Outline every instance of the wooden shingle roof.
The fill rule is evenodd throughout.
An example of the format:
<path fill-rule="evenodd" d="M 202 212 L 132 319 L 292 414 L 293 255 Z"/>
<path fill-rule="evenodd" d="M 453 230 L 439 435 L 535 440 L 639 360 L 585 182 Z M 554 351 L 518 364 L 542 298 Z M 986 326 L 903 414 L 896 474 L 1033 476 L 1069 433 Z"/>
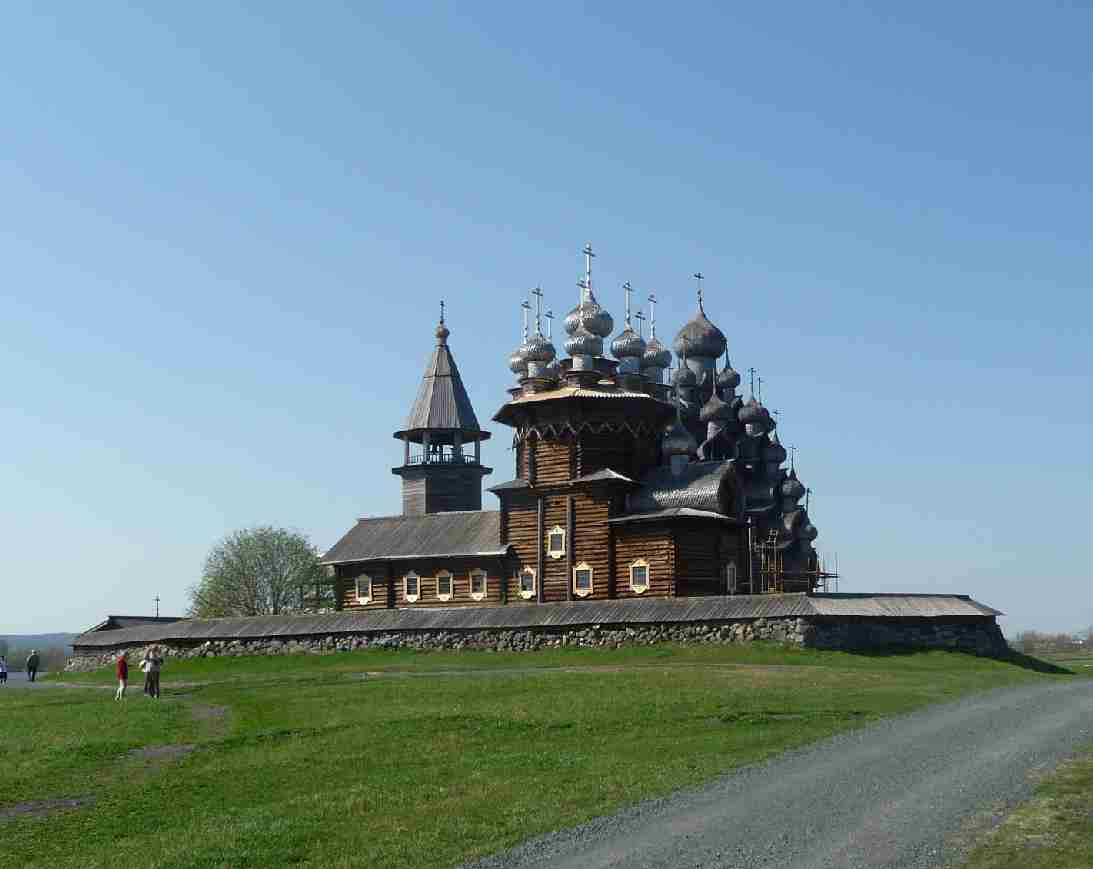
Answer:
<path fill-rule="evenodd" d="M 495 556 L 506 554 L 507 548 L 500 543 L 500 513 L 496 511 L 459 511 L 427 514 L 368 518 L 361 518 L 320 560 L 325 564 L 338 564 L 364 561 L 393 560 L 429 557 Z"/>

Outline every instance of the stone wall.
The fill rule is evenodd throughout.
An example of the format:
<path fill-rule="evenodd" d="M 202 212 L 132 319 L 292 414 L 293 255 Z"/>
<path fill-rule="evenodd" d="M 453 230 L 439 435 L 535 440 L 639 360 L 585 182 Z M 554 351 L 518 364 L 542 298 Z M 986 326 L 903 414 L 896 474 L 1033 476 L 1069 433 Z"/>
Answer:
<path fill-rule="evenodd" d="M 164 641 L 155 644 L 166 657 L 182 659 L 200 657 L 294 654 L 323 654 L 363 649 L 532 651 L 565 647 L 611 647 L 669 642 L 727 643 L 765 641 L 830 650 L 871 650 L 889 648 L 950 649 L 982 655 L 1002 655 L 1007 649 L 1004 639 L 993 618 L 956 621 L 919 620 L 837 619 L 806 617 L 781 617 L 709 622 L 518 629 L 364 632 L 277 638 L 240 638 L 200 642 Z M 76 646 L 66 668 L 67 672 L 90 671 L 109 665 L 123 647 L 134 662 L 140 659 L 148 646 L 130 643 L 119 647 Z"/>

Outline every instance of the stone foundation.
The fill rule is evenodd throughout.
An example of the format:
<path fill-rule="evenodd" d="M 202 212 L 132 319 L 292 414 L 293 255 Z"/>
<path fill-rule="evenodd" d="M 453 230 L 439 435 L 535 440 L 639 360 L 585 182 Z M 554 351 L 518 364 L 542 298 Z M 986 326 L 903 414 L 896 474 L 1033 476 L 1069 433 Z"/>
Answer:
<path fill-rule="evenodd" d="M 228 657 L 252 655 L 323 654 L 365 649 L 524 651 L 569 647 L 589 648 L 662 643 L 728 643 L 764 641 L 829 650 L 859 651 L 897 648 L 910 649 L 947 649 L 994 657 L 1006 653 L 1006 642 L 993 618 L 952 621 L 921 619 L 859 619 L 803 617 L 777 617 L 709 622 L 678 622 L 659 624 L 606 625 L 468 630 L 416 630 L 318 634 L 291 637 L 227 638 L 206 641 L 164 640 L 154 643 L 167 658 Z M 77 646 L 65 669 L 71 673 L 108 667 L 122 648 L 138 661 L 150 644 L 132 642 L 111 646 Z"/>

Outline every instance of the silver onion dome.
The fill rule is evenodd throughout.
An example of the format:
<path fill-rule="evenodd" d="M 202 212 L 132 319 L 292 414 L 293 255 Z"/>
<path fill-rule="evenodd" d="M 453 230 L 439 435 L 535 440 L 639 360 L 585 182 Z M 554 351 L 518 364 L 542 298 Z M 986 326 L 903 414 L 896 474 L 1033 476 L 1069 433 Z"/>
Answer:
<path fill-rule="evenodd" d="M 611 345 L 611 352 L 617 359 L 632 358 L 642 358 L 646 351 L 646 342 L 628 325 L 613 341 Z"/>
<path fill-rule="evenodd" d="M 683 425 L 678 416 L 670 429 L 665 433 L 662 445 L 663 451 L 666 456 L 690 456 L 696 454 L 698 447 L 697 442 L 693 436 Z"/>
<path fill-rule="evenodd" d="M 780 464 L 786 460 L 787 454 L 786 450 L 775 437 L 768 444 L 764 452 L 764 461 L 774 463 Z"/>
<path fill-rule="evenodd" d="M 526 344 L 523 344 L 510 354 L 509 363 L 509 367 L 512 372 L 518 376 L 524 376 L 527 372 L 527 363 L 526 352 L 528 348 Z"/>
<path fill-rule="evenodd" d="M 550 363 L 556 358 L 556 349 L 549 339 L 540 334 L 536 334 L 529 337 L 523 348 L 523 355 L 526 362 Z"/>
<path fill-rule="evenodd" d="M 564 345 L 567 353 L 571 356 L 602 356 L 603 348 L 603 339 L 579 324 L 577 329 L 567 339 Z"/>
<path fill-rule="evenodd" d="M 581 289 L 581 299 L 578 305 L 567 314 L 564 321 L 564 327 L 567 334 L 574 335 L 578 328 L 582 326 L 592 334 L 601 338 L 605 338 L 613 332 L 614 322 L 609 312 L 598 303 L 589 284 L 582 279 L 580 283 Z"/>
<path fill-rule="evenodd" d="M 731 418 L 731 408 L 719 397 L 715 391 L 702 407 L 699 416 L 700 421 L 704 423 L 708 423 L 713 421 L 722 422 Z"/>
<path fill-rule="evenodd" d="M 739 412 L 738 418 L 741 423 L 761 426 L 765 428 L 769 425 L 770 419 L 769 412 L 755 398 L 751 398 L 748 402 L 745 403 Z"/>
<path fill-rule="evenodd" d="M 717 383 L 718 387 L 724 390 L 733 390 L 737 388 L 741 381 L 741 377 L 739 373 L 730 367 L 727 367 L 719 373 L 717 379 Z"/>
<path fill-rule="evenodd" d="M 684 355 L 688 357 L 716 358 L 725 353 L 727 342 L 724 335 L 706 316 L 701 306 L 694 317 L 678 332 L 673 344 L 676 354 L 682 358 Z"/>
<path fill-rule="evenodd" d="M 673 385 L 678 388 L 692 388 L 697 386 L 697 377 L 691 369 L 685 366 L 682 366 L 673 372 L 672 381 Z"/>
<path fill-rule="evenodd" d="M 663 346 L 659 340 L 654 336 L 647 342 L 645 351 L 642 360 L 642 368 L 652 368 L 667 369 L 671 364 L 671 354 L 669 350 Z"/>
<path fill-rule="evenodd" d="M 782 497 L 794 501 L 798 500 L 805 495 L 805 486 L 797 479 L 795 471 L 791 471 L 786 480 L 782 483 L 781 490 Z"/>

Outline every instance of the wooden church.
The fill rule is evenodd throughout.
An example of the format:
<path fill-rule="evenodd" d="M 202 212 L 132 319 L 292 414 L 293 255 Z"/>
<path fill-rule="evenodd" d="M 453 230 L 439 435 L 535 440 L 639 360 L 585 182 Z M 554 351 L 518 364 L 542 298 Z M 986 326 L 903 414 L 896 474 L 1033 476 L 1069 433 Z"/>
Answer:
<path fill-rule="evenodd" d="M 361 518 L 322 558 L 333 570 L 341 608 L 506 606 L 565 601 L 813 591 L 826 579 L 812 544 L 818 533 L 800 502 L 806 493 L 775 434 L 776 421 L 753 393 L 747 401 L 736 392 L 742 379 L 729 363 L 725 337 L 704 312 L 700 274 L 697 311 L 672 342 L 678 362 L 656 336 L 655 297 L 649 296 L 651 333 L 646 340 L 642 313 L 630 314 L 630 286 L 626 284 L 626 321 L 604 354 L 615 323 L 592 292 L 592 247 L 586 246 L 579 302 L 565 318 L 565 358 L 559 359 L 549 333 L 542 334 L 542 293 L 536 290 L 536 313 L 530 330 L 526 302 L 524 340 L 509 360 L 517 382 L 493 420 L 511 428 L 516 476 L 487 490 L 499 499 L 498 510 L 482 510 L 482 479 L 493 471 L 481 464 L 481 442 L 491 436 L 479 424 L 448 343 L 450 335 L 442 313 L 433 350 L 406 424 L 393 437 L 403 442 L 402 464 L 392 470 L 403 480 L 403 515 Z"/>

